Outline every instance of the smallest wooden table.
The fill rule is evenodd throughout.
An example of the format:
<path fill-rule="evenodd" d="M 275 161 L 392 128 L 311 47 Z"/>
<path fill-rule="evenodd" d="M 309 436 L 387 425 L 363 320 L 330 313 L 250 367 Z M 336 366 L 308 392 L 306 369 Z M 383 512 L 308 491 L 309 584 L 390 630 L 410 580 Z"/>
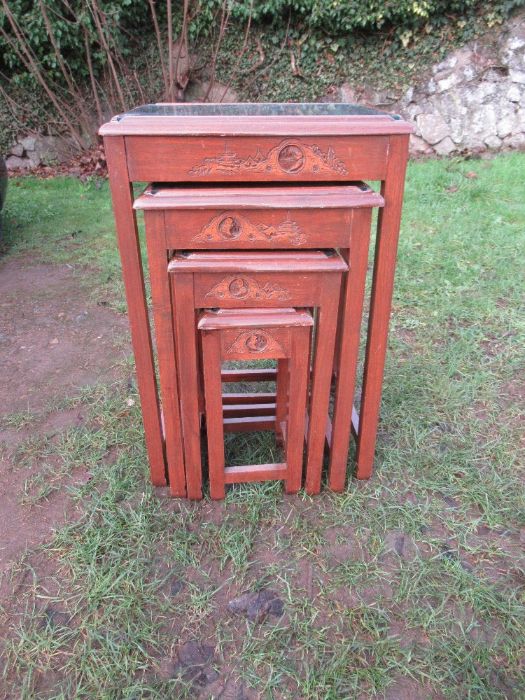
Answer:
<path fill-rule="evenodd" d="M 202 336 L 202 358 L 204 389 L 206 405 L 205 417 L 208 447 L 208 461 L 211 498 L 225 498 L 225 483 L 284 479 L 286 493 L 296 493 L 302 486 L 303 449 L 310 353 L 310 340 L 313 318 L 309 312 L 300 309 L 269 309 L 222 310 L 216 312 L 204 311 L 197 324 Z M 221 362 L 235 360 L 250 361 L 255 358 L 259 359 L 287 360 L 287 372 L 277 376 L 276 392 L 280 405 L 276 407 L 276 413 L 282 421 L 280 428 L 284 435 L 285 463 L 225 467 L 223 407 Z M 284 393 L 280 384 L 284 381 L 286 385 Z"/>

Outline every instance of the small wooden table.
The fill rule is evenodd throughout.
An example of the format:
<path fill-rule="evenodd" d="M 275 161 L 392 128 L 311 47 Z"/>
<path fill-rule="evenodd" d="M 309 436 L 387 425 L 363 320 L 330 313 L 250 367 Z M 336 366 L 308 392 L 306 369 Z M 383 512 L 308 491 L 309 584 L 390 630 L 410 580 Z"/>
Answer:
<path fill-rule="evenodd" d="M 359 416 L 354 411 L 353 428 L 357 438 L 357 478 L 368 478 L 372 471 L 386 349 L 409 138 L 412 127 L 400 118 L 360 106 L 344 104 L 248 104 L 230 105 L 190 104 L 158 104 L 144 106 L 114 118 L 99 130 L 104 139 L 129 316 L 152 480 L 155 485 L 167 485 L 167 474 L 164 439 L 140 249 L 131 183 L 141 181 L 192 183 L 305 183 L 309 182 L 344 183 L 360 180 L 380 180 L 384 205 L 378 216 L 378 221 L 366 351 Z M 178 405 L 177 387 L 173 386 L 173 404 Z M 180 439 L 179 457 L 183 465 L 182 443 Z"/>

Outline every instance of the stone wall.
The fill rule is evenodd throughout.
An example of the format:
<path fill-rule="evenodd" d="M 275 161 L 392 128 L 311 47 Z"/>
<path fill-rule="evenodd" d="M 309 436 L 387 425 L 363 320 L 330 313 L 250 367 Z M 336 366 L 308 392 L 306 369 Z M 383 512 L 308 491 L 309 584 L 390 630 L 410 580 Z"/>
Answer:
<path fill-rule="evenodd" d="M 446 155 L 525 147 L 525 13 L 520 12 L 505 27 L 495 30 L 481 39 L 453 52 L 444 60 L 433 67 L 431 73 L 401 96 L 387 91 L 358 91 L 347 85 L 342 87 L 340 96 L 343 101 L 362 100 L 387 111 L 400 113 L 415 125 L 415 133 L 411 138 L 411 153 L 417 155 Z"/>
<path fill-rule="evenodd" d="M 10 149 L 6 159 L 6 163 L 8 170 L 27 170 L 35 168 L 42 164 L 64 163 L 70 159 L 74 152 L 74 147 L 71 139 L 65 137 L 45 136 L 30 136 L 21 137 Z"/>

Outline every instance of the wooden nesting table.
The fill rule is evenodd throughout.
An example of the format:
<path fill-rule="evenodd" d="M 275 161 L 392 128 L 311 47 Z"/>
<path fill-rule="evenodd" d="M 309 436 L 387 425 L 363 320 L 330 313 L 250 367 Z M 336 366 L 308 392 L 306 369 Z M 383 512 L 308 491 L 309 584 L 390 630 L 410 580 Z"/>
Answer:
<path fill-rule="evenodd" d="M 357 478 L 368 478 L 372 471 L 386 349 L 409 138 L 412 127 L 400 118 L 359 106 L 344 104 L 247 104 L 243 105 L 157 104 L 144 106 L 114 118 L 99 129 L 104 141 L 128 306 L 128 310 L 152 481 L 157 485 L 167 485 L 166 446 L 159 393 L 157 385 L 149 315 L 144 285 L 143 264 L 133 203 L 132 182 L 179 183 L 179 189 L 206 185 L 220 189 L 240 185 L 256 185 L 258 189 L 277 184 L 296 186 L 298 198 L 308 184 L 342 185 L 362 180 L 380 181 L 383 207 L 379 210 L 360 410 L 353 410 L 352 425 L 357 441 Z M 235 235 L 237 221 L 222 216 L 214 230 L 220 225 L 225 236 Z M 335 490 L 343 489 L 345 466 L 340 464 L 330 485 Z M 178 388 L 175 382 L 171 388 L 171 408 L 180 422 Z M 174 457 L 183 461 L 182 441 L 170 440 L 171 449 L 180 452 Z M 206 248 L 207 232 L 199 229 L 203 241 L 193 241 L 192 248 Z M 168 263 L 162 241 L 162 255 L 157 255 L 155 265 Z M 322 227 L 318 227 L 320 239 L 315 245 L 328 247 L 334 243 L 323 243 Z M 247 247 L 270 247 L 253 240 Z M 325 230 L 331 230 L 330 216 L 327 212 Z M 343 337 L 339 344 L 339 352 L 345 352 Z M 280 247 L 276 238 L 270 244 L 272 248 Z"/>

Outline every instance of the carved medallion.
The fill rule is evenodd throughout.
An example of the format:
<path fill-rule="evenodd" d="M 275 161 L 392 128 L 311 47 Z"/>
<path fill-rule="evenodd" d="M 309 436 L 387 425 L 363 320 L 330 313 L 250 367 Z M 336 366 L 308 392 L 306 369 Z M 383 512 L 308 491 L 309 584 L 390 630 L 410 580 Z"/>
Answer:
<path fill-rule="evenodd" d="M 290 293 L 285 289 L 276 284 L 267 283 L 263 286 L 258 283 L 255 279 L 236 275 L 232 275 L 225 278 L 215 285 L 211 290 L 207 292 L 206 297 L 214 297 L 218 299 L 255 299 L 259 300 L 266 299 L 277 299 L 283 301 L 290 299 Z"/>
<path fill-rule="evenodd" d="M 305 144 L 295 139 L 287 139 L 271 149 L 268 153 L 264 154 L 258 148 L 255 155 L 242 158 L 226 148 L 224 152 L 216 156 L 207 157 L 189 170 L 189 175 L 200 176 L 215 174 L 241 174 L 249 172 L 258 173 L 264 172 L 275 173 L 283 172 L 293 175 L 303 172 L 307 174 L 327 173 L 343 175 L 347 175 L 348 171 L 343 161 L 336 156 L 333 147 L 329 146 L 325 152 L 316 144 Z"/>
<path fill-rule="evenodd" d="M 247 352 L 255 354 L 264 352 L 273 353 L 284 354 L 284 350 L 280 344 L 273 336 L 263 329 L 253 329 L 255 330 L 244 331 L 238 335 L 226 352 L 233 354 L 243 354 Z"/>
<path fill-rule="evenodd" d="M 283 221 L 275 226 L 262 223 L 254 224 L 247 218 L 235 212 L 224 212 L 216 216 L 203 226 L 200 232 L 193 237 L 193 241 L 200 242 L 216 242 L 233 240 L 252 241 L 269 241 L 277 239 L 282 239 L 294 246 L 298 246 L 306 242 L 306 237 L 302 232 L 299 225 L 288 217 Z"/>
<path fill-rule="evenodd" d="M 291 144 L 283 147 L 279 152 L 278 157 L 278 163 L 282 170 L 289 173 L 298 173 L 303 169 L 305 162 L 305 155 L 303 150 L 299 146 Z"/>

